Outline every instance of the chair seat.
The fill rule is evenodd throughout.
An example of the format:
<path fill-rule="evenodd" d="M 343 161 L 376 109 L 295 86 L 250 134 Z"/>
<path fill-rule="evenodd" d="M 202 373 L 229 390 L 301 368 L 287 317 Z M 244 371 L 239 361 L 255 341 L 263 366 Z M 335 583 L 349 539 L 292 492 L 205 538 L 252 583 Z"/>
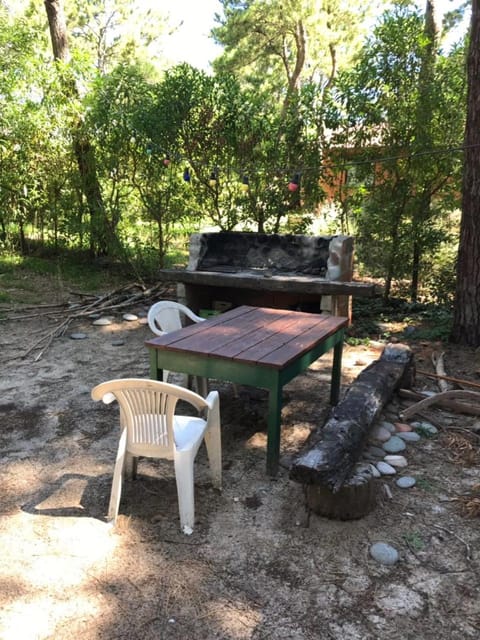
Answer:
<path fill-rule="evenodd" d="M 196 444 L 200 442 L 203 437 L 206 427 L 206 423 L 204 419 L 193 417 L 176 415 L 178 416 L 174 416 L 173 424 L 174 438 L 177 451 L 183 451 L 194 448 Z"/>

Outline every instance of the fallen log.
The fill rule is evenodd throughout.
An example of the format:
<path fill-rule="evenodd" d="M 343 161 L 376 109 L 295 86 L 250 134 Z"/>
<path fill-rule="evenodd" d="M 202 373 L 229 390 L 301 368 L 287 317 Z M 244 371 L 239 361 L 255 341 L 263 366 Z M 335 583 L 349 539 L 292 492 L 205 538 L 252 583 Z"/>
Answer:
<path fill-rule="evenodd" d="M 355 466 L 361 455 L 372 425 L 379 416 L 382 409 L 397 388 L 410 388 L 413 378 L 413 353 L 407 345 L 393 344 L 385 347 L 381 357 L 363 370 L 348 390 L 343 400 L 333 408 L 325 425 L 316 429 L 311 433 L 298 457 L 294 460 L 290 469 L 290 478 L 307 486 L 307 503 L 312 510 L 325 516 L 348 519 L 360 517 L 371 510 L 375 502 L 370 483 L 362 476 L 360 483 L 354 480 Z"/>

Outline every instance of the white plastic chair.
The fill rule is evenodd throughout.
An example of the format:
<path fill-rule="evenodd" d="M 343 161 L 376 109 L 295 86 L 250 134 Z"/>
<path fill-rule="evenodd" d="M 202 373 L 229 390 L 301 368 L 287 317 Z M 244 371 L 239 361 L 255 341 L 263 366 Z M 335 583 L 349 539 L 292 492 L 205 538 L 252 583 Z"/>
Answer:
<path fill-rule="evenodd" d="M 200 322 L 206 320 L 197 315 L 183 304 L 173 301 L 167 300 L 163 300 L 152 305 L 149 310 L 147 318 L 150 329 L 157 335 L 163 335 L 182 328 L 182 313 L 194 322 Z"/>
<path fill-rule="evenodd" d="M 180 303 L 168 300 L 164 300 L 154 304 L 150 308 L 147 317 L 148 323 L 152 332 L 160 336 L 182 328 L 182 314 L 186 316 L 196 323 L 204 321 L 205 319 L 195 314 L 191 309 Z M 208 380 L 198 376 L 194 376 L 197 392 L 204 396 L 208 394 Z M 163 381 L 168 382 L 169 371 L 163 370 Z M 238 398 L 238 386 L 232 383 L 234 396 Z M 190 388 L 190 384 L 191 376 L 188 376 L 187 386 Z"/>
<path fill-rule="evenodd" d="M 177 302 L 168 300 L 164 300 L 154 304 L 150 308 L 148 312 L 147 318 L 149 326 L 152 332 L 160 336 L 182 328 L 182 315 L 187 317 L 196 323 L 204 321 L 205 319 L 197 315 L 186 306 Z M 208 392 L 208 381 L 201 377 L 195 376 L 196 389 L 201 395 L 206 396 Z M 163 369 L 163 381 L 168 383 L 169 371 Z M 188 376 L 187 386 L 190 387 L 191 376 Z"/>
<path fill-rule="evenodd" d="M 131 378 L 106 381 L 93 388 L 91 394 L 94 401 L 102 400 L 106 405 L 117 399 L 120 406 L 120 419 L 121 433 L 114 471 L 107 519 L 115 523 L 118 515 L 123 477 L 126 473 L 135 475 L 139 456 L 170 459 L 174 461 L 181 529 L 185 534 L 191 534 L 194 526 L 194 460 L 202 441 L 205 440 L 213 484 L 221 490 L 221 446 L 219 396 L 217 391 L 212 391 L 206 399 L 191 391 L 175 385 L 153 380 Z M 183 400 L 205 414 L 205 418 L 179 415 L 175 413 L 178 400 Z"/>

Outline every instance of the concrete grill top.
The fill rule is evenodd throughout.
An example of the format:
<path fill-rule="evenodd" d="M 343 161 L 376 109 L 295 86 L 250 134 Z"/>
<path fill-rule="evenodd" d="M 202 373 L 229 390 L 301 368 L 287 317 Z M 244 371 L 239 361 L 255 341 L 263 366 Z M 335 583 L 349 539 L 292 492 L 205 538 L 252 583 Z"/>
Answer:
<path fill-rule="evenodd" d="M 254 270 L 268 270 L 276 274 L 302 274 L 325 278 L 328 272 L 332 241 L 336 236 L 327 237 L 286 234 L 271 234 L 247 232 L 221 232 L 213 233 L 193 234 L 190 239 L 190 257 L 187 269 L 193 271 L 221 271 L 225 273 L 233 273 L 237 271 L 248 271 L 254 275 Z M 342 253 L 347 255 L 350 260 L 353 250 L 353 238 L 343 237 L 342 246 Z"/>

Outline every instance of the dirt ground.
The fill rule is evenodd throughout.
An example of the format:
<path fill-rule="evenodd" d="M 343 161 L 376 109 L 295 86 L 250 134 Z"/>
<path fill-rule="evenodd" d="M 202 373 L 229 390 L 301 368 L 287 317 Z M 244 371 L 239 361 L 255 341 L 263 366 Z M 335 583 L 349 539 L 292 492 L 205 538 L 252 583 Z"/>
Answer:
<path fill-rule="evenodd" d="M 469 500 L 479 482 L 478 440 L 462 438 L 480 418 L 433 408 L 429 415 L 441 434 L 407 446 L 408 467 L 398 473 L 413 475 L 418 481 L 413 489 L 398 489 L 392 476 L 380 478 L 382 498 L 374 511 L 360 520 L 341 522 L 307 513 L 302 486 L 288 479 L 288 464 L 312 429 L 326 420 L 331 357 L 325 356 L 285 388 L 282 440 L 282 466 L 275 480 L 265 474 L 266 392 L 242 386 L 237 400 L 230 385 L 211 380 L 210 386 L 220 390 L 223 446 L 223 492 L 216 492 L 210 484 L 205 450 L 201 448 L 196 463 L 196 527 L 191 537 L 180 533 L 173 470 L 167 462 L 141 460 L 138 480 L 125 483 L 117 529 L 112 529 L 105 520 L 119 431 L 115 407 L 92 402 L 89 391 L 97 382 L 116 377 L 148 377 L 148 355 L 143 343 L 151 334 L 143 322 L 122 320 L 122 313 L 111 315 L 112 325 L 95 327 L 90 320 L 77 321 L 36 360 L 37 351 L 20 358 L 43 333 L 56 325 L 48 315 L 30 317 L 20 306 L 1 321 L 1 396 L 0 639 L 5 640 L 127 639 L 266 640 L 474 639 L 480 637 L 479 517 Z M 469 349 L 412 342 L 418 368 L 432 370 L 431 350 L 444 348 L 448 374 L 478 382 L 479 356 Z M 384 344 L 372 342 L 368 345 L 344 348 L 343 391 L 368 363 L 379 357 Z M 368 555 L 371 544 L 380 541 L 395 546 L 401 558 L 394 566 L 382 566 Z M 383 416 L 392 420 L 408 402 L 394 396 Z M 58 300 L 51 283 L 38 283 L 45 302 Z M 417 375 L 416 388 L 438 390 L 433 379 Z M 141 317 L 148 310 L 141 306 L 127 310 Z M 73 332 L 85 332 L 86 339 L 72 340 Z"/>

